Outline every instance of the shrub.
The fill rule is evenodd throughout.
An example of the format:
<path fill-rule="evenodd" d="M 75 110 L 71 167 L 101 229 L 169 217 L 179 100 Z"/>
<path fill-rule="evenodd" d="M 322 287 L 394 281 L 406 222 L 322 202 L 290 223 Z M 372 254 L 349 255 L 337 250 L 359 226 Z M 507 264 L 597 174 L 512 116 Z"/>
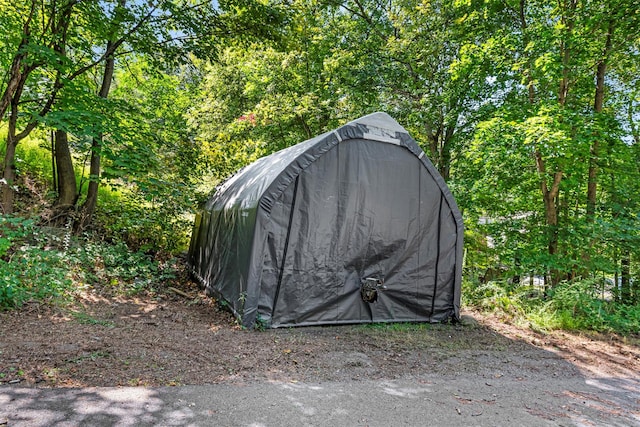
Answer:
<path fill-rule="evenodd" d="M 562 283 L 550 291 L 551 302 L 549 307 L 556 312 L 560 326 L 564 329 L 585 329 L 610 332 L 617 332 L 626 334 L 640 332 L 640 307 L 636 305 L 623 304 L 613 300 L 603 300 L 598 296 L 600 283 L 594 280 L 583 280 L 574 282 Z"/>
<path fill-rule="evenodd" d="M 506 282 L 491 281 L 485 284 L 481 284 L 476 282 L 465 281 L 463 285 L 463 304 L 475 307 L 481 310 L 494 312 L 511 317 L 517 317 L 523 315 L 523 299 L 526 295 L 526 290 L 524 291 L 520 288 L 514 288 Z"/>
<path fill-rule="evenodd" d="M 4 216 L 0 218 L 0 309 L 17 308 L 29 300 L 45 300 L 54 303 L 67 301 L 73 297 L 75 291 L 91 287 L 117 294 L 132 294 L 143 291 L 152 291 L 157 287 L 176 276 L 175 259 L 161 262 L 140 251 L 132 251 L 122 242 L 111 243 L 93 240 L 87 236 L 80 238 L 71 238 L 71 234 L 65 230 L 37 227 L 33 220 L 16 217 Z"/>
<path fill-rule="evenodd" d="M 176 277 L 175 260 L 171 259 L 162 264 L 150 256 L 140 251 L 132 251 L 122 242 L 111 244 L 85 239 L 82 244 L 70 250 L 70 256 L 72 260 L 74 281 L 78 284 L 95 287 L 114 293 L 133 294 L 142 291 L 152 291 L 164 282 Z"/>
<path fill-rule="evenodd" d="M 105 198 L 98 212 L 98 221 L 105 229 L 107 236 L 116 240 L 122 241 L 135 250 L 151 253 L 160 252 L 176 253 L 185 250 L 188 244 L 188 233 L 192 227 L 191 220 L 183 216 L 193 204 L 186 195 L 178 191 L 172 192 L 170 188 L 165 188 L 160 192 L 150 202 L 139 195 L 126 191 L 120 192 L 116 198 Z"/>
<path fill-rule="evenodd" d="M 484 284 L 468 281 L 463 282 L 463 304 L 485 311 L 491 311 L 518 321 L 527 321 L 531 327 L 541 330 L 563 329 L 568 330 L 590 330 L 628 334 L 638 333 L 640 329 L 640 305 L 622 304 L 614 300 L 605 300 L 601 298 L 601 285 L 599 281 L 591 280 L 564 282 L 552 288 L 545 295 L 540 289 L 527 286 L 514 286 L 504 282 L 491 282 Z"/>
<path fill-rule="evenodd" d="M 8 308 L 19 307 L 29 300 L 59 299 L 66 296 L 71 288 L 72 282 L 67 276 L 68 262 L 63 253 L 49 248 L 45 245 L 44 239 L 32 220 L 15 217 L 3 216 L 0 221 L 0 308 Z"/>

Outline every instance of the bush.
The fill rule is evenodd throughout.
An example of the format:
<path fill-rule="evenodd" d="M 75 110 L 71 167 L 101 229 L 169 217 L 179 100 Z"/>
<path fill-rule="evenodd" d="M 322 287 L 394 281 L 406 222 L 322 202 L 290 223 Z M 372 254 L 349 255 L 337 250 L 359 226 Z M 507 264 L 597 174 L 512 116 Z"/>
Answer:
<path fill-rule="evenodd" d="M 66 296 L 71 288 L 72 282 L 67 276 L 68 262 L 63 253 L 48 249 L 44 243 L 44 239 L 32 220 L 8 216 L 0 217 L 0 308 L 8 308 L 19 307 L 27 301 L 32 300 L 58 299 Z"/>
<path fill-rule="evenodd" d="M 558 323 L 564 329 L 585 329 L 608 332 L 617 332 L 627 334 L 640 332 L 640 306 L 624 304 L 611 300 L 604 300 L 598 297 L 600 283 L 593 280 L 585 280 L 575 282 L 563 283 L 551 290 L 550 295 L 551 300 L 549 307 L 557 313 Z"/>
<path fill-rule="evenodd" d="M 518 317 L 523 315 L 524 311 L 525 302 L 530 289 L 515 288 L 506 282 L 491 281 L 485 284 L 481 284 L 477 282 L 465 281 L 463 285 L 463 304 L 471 306 L 481 310 L 495 312 L 508 317 Z"/>
<path fill-rule="evenodd" d="M 74 267 L 72 272 L 75 282 L 86 286 L 97 287 L 112 293 L 119 293 L 132 294 L 142 291 L 152 291 L 164 282 L 176 278 L 175 260 L 171 259 L 163 265 L 149 255 L 139 251 L 132 251 L 122 242 L 111 244 L 103 242 L 97 242 L 86 239 L 83 243 L 70 251 L 70 256 Z"/>
<path fill-rule="evenodd" d="M 105 230 L 108 237 L 116 240 L 125 242 L 131 248 L 149 253 L 163 252 L 168 253 L 176 253 L 186 250 L 188 243 L 188 234 L 192 225 L 192 221 L 183 215 L 193 204 L 186 196 L 178 191 L 171 193 L 170 188 L 163 188 L 164 192 L 151 202 L 125 190 L 111 198 L 104 198 L 97 214 L 98 221 Z"/>
<path fill-rule="evenodd" d="M 175 259 L 170 259 L 163 263 L 140 251 L 131 251 L 123 242 L 111 243 L 93 240 L 87 237 L 79 238 L 72 238 L 70 232 L 65 230 L 37 227 L 32 219 L 4 216 L 0 218 L 0 309 L 16 308 L 31 300 L 46 300 L 53 303 L 63 302 L 71 299 L 76 291 L 92 287 L 115 294 L 132 294 L 143 291 L 152 291 L 166 281 L 176 277 Z"/>
<path fill-rule="evenodd" d="M 482 310 L 494 312 L 517 321 L 527 321 L 534 329 L 547 330 L 557 329 L 574 330 L 591 330 L 605 332 L 615 332 L 623 334 L 631 334 L 640 332 L 640 305 L 622 304 L 613 300 L 603 300 L 600 296 L 600 283 L 593 280 L 578 281 L 561 283 L 544 294 L 541 289 L 524 286 L 515 287 L 505 282 L 491 282 L 484 284 L 465 281 L 463 285 L 463 304 Z"/>

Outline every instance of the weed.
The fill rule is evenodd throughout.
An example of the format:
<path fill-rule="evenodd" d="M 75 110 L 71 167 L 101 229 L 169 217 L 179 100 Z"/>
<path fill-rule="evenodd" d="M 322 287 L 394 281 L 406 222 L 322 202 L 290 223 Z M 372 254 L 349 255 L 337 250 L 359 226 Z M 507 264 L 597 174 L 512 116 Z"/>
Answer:
<path fill-rule="evenodd" d="M 156 252 L 160 250 L 175 253 L 185 250 L 188 244 L 188 233 L 191 228 L 191 221 L 184 217 L 184 212 L 188 210 L 192 203 L 182 191 L 172 191 L 173 184 L 167 183 L 166 187 L 160 186 L 154 190 L 153 204 L 140 195 L 124 189 L 119 189 L 105 197 L 106 192 L 101 193 L 103 202 L 101 210 L 97 213 L 99 222 L 103 225 L 108 236 L 113 239 L 126 242 L 128 246 L 143 252 Z"/>
<path fill-rule="evenodd" d="M 43 370 L 43 376 L 44 376 L 51 380 L 55 381 L 58 376 L 59 372 L 59 369 L 57 368 L 48 368 Z"/>
<path fill-rule="evenodd" d="M 132 387 L 139 386 L 142 384 L 142 380 L 139 378 L 133 378 L 127 381 L 128 385 Z"/>
<path fill-rule="evenodd" d="M 92 317 L 86 313 L 82 312 L 71 312 L 71 314 L 79 323 L 84 324 L 95 325 L 99 325 L 111 328 L 116 326 L 114 322 L 104 320 L 96 319 Z"/>
<path fill-rule="evenodd" d="M 76 260 L 78 268 L 76 272 L 77 280 L 86 282 L 91 285 L 98 285 L 105 282 L 117 293 L 132 295 L 145 291 L 153 290 L 154 286 L 175 278 L 175 266 L 172 262 L 161 265 L 148 255 L 141 252 L 133 252 L 123 243 L 108 244 L 101 242 L 93 242 L 88 240 L 73 251 L 72 255 Z"/>
<path fill-rule="evenodd" d="M 255 327 L 254 325 L 255 330 L 262 332 L 266 330 L 268 328 L 268 324 L 267 320 L 263 318 L 260 314 L 258 314 L 255 321 Z"/>
<path fill-rule="evenodd" d="M 86 360 L 88 360 L 95 361 L 101 358 L 106 358 L 110 356 L 110 353 L 106 351 L 96 351 L 89 354 L 85 354 L 80 356 L 73 359 L 68 359 L 66 362 L 79 364 Z"/>

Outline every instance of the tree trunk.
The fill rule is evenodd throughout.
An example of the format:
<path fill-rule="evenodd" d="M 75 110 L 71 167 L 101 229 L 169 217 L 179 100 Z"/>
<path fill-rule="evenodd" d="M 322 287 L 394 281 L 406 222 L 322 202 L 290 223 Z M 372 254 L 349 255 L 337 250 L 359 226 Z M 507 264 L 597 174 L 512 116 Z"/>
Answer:
<path fill-rule="evenodd" d="M 14 121 L 12 130 L 11 119 L 9 129 L 7 136 L 6 149 L 4 161 L 3 180 L 0 184 L 2 188 L 2 212 L 5 214 L 9 214 L 13 213 L 14 206 L 14 192 L 13 188 L 16 176 L 15 157 L 17 142 L 15 138 L 15 123 Z"/>
<path fill-rule="evenodd" d="M 36 67 L 32 64 L 25 67 L 24 62 L 27 55 L 25 47 L 28 43 L 31 32 L 30 24 L 35 14 L 37 4 L 36 0 L 32 0 L 29 14 L 23 26 L 22 34 L 22 38 L 14 56 L 8 74 L 8 78 L 5 91 L 0 98 L 0 122 L 4 117 L 6 111 L 11 104 L 17 91 L 22 91 L 21 86 L 24 86 L 24 75 L 29 73 Z"/>
<path fill-rule="evenodd" d="M 56 129 L 54 139 L 54 149 L 55 161 L 57 168 L 57 198 L 54 206 L 57 216 L 59 222 L 66 223 L 67 218 L 71 213 L 77 201 L 77 187 L 71 154 L 68 141 L 68 135 L 66 131 L 60 129 Z M 52 31 L 60 36 L 55 39 L 53 46 L 53 50 L 59 55 L 59 61 L 66 57 L 66 49 L 67 31 L 71 10 L 70 8 L 60 12 L 59 26 L 52 27 Z M 56 86 L 60 84 L 60 72 L 57 73 L 56 80 Z"/>
<path fill-rule="evenodd" d="M 544 161 L 540 152 L 536 151 L 535 155 L 536 159 L 536 166 L 540 181 L 540 185 L 544 203 L 545 211 L 545 217 L 548 235 L 548 252 L 553 259 L 558 251 L 558 199 L 561 179 L 563 175 L 562 171 L 555 171 L 554 178 L 550 189 L 547 184 L 546 169 Z M 552 287 L 561 281 L 560 273 L 556 267 L 550 269 L 551 283 Z"/>
<path fill-rule="evenodd" d="M 443 147 L 442 154 L 440 158 L 440 163 L 438 169 L 443 179 L 448 182 L 450 178 L 451 168 L 451 155 L 450 148 L 449 144 L 445 143 Z"/>
<path fill-rule="evenodd" d="M 437 167 L 439 163 L 439 157 L 440 153 L 439 150 L 438 133 L 432 130 L 432 127 L 428 124 L 425 126 L 428 134 L 430 157 L 431 162 Z"/>
<path fill-rule="evenodd" d="M 9 71 L 9 78 L 7 83 L 7 87 L 0 100 L 0 120 L 2 120 L 7 109 L 11 103 L 14 95 L 19 86 L 23 76 L 22 71 L 21 73 L 22 61 L 24 58 L 25 54 L 19 54 L 14 57 L 14 59 Z M 24 38 L 18 49 L 19 50 L 24 48 L 25 41 Z"/>
<path fill-rule="evenodd" d="M 102 145 L 102 136 L 93 137 L 91 150 L 92 150 L 90 162 L 90 178 L 88 186 L 87 195 L 86 199 L 82 207 L 82 219 L 76 231 L 81 231 L 91 224 L 97 205 L 97 201 L 101 168 L 101 157 L 100 152 Z"/>
<path fill-rule="evenodd" d="M 607 62 L 612 46 L 612 37 L 614 29 L 614 24 L 613 19 L 609 21 L 608 26 L 605 45 L 602 57 L 598 63 L 596 71 L 596 87 L 594 101 L 594 110 L 596 114 L 600 114 L 603 110 L 604 98 L 604 87 Z M 599 154 L 599 141 L 597 137 L 591 145 L 590 152 L 588 175 L 587 202 L 586 211 L 587 217 L 587 221 L 591 223 L 594 221 L 597 195 L 597 181 Z"/>
<path fill-rule="evenodd" d="M 51 150 L 52 185 L 52 187 L 55 193 L 58 194 L 58 181 L 56 161 L 55 154 L 55 132 L 51 130 L 50 134 Z"/>
<path fill-rule="evenodd" d="M 558 221 L 555 197 L 551 195 L 551 192 L 547 190 L 543 190 L 544 194 L 545 208 L 545 218 L 550 231 L 548 244 L 549 254 L 553 255 L 557 253 L 558 235 L 557 231 Z M 544 182 L 542 186 L 546 186 Z"/>
<path fill-rule="evenodd" d="M 26 75 L 23 75 L 11 101 L 11 108 L 8 125 L 5 156 L 3 166 L 3 182 L 0 184 L 2 188 L 2 210 L 4 214 L 9 214 L 13 213 L 14 207 L 14 187 L 17 174 L 15 162 L 16 150 L 17 145 L 20 140 L 16 134 L 16 130 L 18 114 L 18 99 L 20 98 L 26 79 Z"/>
<path fill-rule="evenodd" d="M 55 205 L 58 210 L 65 211 L 74 207 L 77 200 L 77 187 L 74 169 L 68 142 L 68 136 L 66 132 L 61 130 L 55 130 L 55 156 L 57 169 L 58 195 Z"/>
<path fill-rule="evenodd" d="M 577 0 L 571 0 L 567 6 L 567 13 L 562 16 L 562 22 L 565 28 L 566 38 L 567 39 L 561 40 L 560 49 L 562 57 L 562 76 L 558 91 L 558 103 L 563 106 L 566 106 L 567 96 L 569 91 L 570 81 L 570 76 L 571 46 L 570 42 L 575 24 L 574 16 L 577 5 Z"/>
<path fill-rule="evenodd" d="M 428 135 L 430 159 L 445 181 L 448 181 L 450 177 L 451 161 L 451 144 L 454 136 L 455 130 L 454 126 L 448 127 L 444 127 L 444 125 L 439 125 L 435 129 L 429 121 L 425 121 L 425 129 Z"/>
<path fill-rule="evenodd" d="M 34 60 L 26 61 L 28 54 L 23 51 L 28 44 L 31 33 L 30 23 L 34 15 L 35 8 L 40 4 L 32 0 L 30 13 L 23 27 L 22 40 L 13 59 L 6 90 L 0 100 L 0 119 L 9 105 L 10 110 L 6 152 L 4 162 L 3 178 L 6 184 L 2 183 L 2 209 L 4 213 L 11 213 L 14 209 L 14 193 L 13 186 L 16 178 L 15 159 L 16 148 L 18 143 L 29 135 L 39 122 L 35 117 L 31 119 L 20 133 L 17 133 L 16 127 L 19 111 L 18 107 L 27 80 L 31 72 L 43 64 Z M 57 23 L 53 24 L 56 11 L 55 7 L 50 17 L 52 34 L 56 36 L 53 48 L 57 52 L 64 52 L 64 48 L 68 26 L 71 18 L 71 11 L 76 2 L 68 2 L 64 8 L 60 10 L 60 18 Z M 43 117 L 50 111 L 54 104 L 59 91 L 63 86 L 60 79 L 60 71 L 57 71 L 55 79 L 55 83 L 38 116 Z"/>
<path fill-rule="evenodd" d="M 545 162 L 539 149 L 535 150 L 534 154 L 539 183 L 544 204 L 545 216 L 545 221 L 547 229 L 547 251 L 553 260 L 558 252 L 558 199 L 560 184 L 564 173 L 558 169 L 553 175 L 553 179 L 550 189 L 547 183 L 547 174 Z M 528 34 L 528 26 L 526 18 L 526 0 L 520 0 L 519 5 L 519 15 L 520 25 L 523 36 L 524 45 L 528 45 L 530 38 Z M 525 75 L 527 82 L 528 100 L 529 104 L 534 105 L 536 100 L 535 82 L 531 74 L 528 70 Z M 559 271 L 555 267 L 551 267 L 549 272 L 551 277 L 551 284 L 555 285 L 561 280 Z M 566 89 L 563 85 L 563 98 L 558 97 L 559 102 L 566 99 Z M 535 68 L 532 59 L 528 57 L 529 67 L 530 70 Z M 547 287 L 546 272 L 545 274 L 545 291 Z M 563 61 L 568 59 L 563 56 Z"/>
<path fill-rule="evenodd" d="M 631 286 L 630 273 L 631 256 L 628 250 L 623 254 L 621 261 L 620 290 L 621 302 L 624 303 L 629 304 L 633 303 L 633 297 L 634 297 Z M 615 286 L 618 286 L 618 283 L 616 282 Z"/>
<path fill-rule="evenodd" d="M 449 181 L 450 177 L 451 163 L 451 147 L 455 129 L 452 125 L 451 127 L 446 128 L 441 146 L 440 147 L 440 152 L 438 169 L 441 175 L 445 181 Z"/>
<path fill-rule="evenodd" d="M 87 197 L 82 208 L 82 219 L 77 230 L 81 230 L 89 226 L 92 221 L 97 205 L 98 192 L 101 169 L 102 134 L 92 139 L 90 166 L 90 180 L 88 186 Z M 113 78 L 115 63 L 113 53 L 106 60 L 102 83 L 99 93 L 99 97 L 106 99 L 108 96 Z M 111 51 L 113 43 L 110 40 L 107 44 L 107 51 Z"/>

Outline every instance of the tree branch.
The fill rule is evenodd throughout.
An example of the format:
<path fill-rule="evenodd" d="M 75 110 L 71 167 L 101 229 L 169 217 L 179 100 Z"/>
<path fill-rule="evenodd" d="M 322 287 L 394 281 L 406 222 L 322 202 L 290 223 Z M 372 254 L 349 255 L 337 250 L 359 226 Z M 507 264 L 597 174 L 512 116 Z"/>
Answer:
<path fill-rule="evenodd" d="M 551 189 L 549 193 L 549 197 L 553 199 L 557 198 L 559 193 L 560 183 L 562 179 L 563 173 L 562 171 L 558 171 L 554 173 L 554 178 Z"/>

